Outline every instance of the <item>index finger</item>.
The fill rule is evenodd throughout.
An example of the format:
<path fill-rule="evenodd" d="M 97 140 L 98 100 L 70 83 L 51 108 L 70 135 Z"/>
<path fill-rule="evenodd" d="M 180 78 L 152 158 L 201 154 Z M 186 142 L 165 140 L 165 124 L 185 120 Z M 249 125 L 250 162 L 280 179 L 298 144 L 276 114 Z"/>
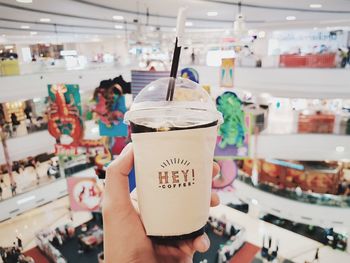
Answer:
<path fill-rule="evenodd" d="M 110 206 L 117 207 L 121 205 L 131 205 L 130 197 L 129 188 L 128 176 L 133 166 L 133 160 L 134 162 L 132 145 L 130 142 L 123 150 L 116 160 L 113 161 L 108 167 L 106 172 L 105 189 L 104 205 L 110 207 Z"/>

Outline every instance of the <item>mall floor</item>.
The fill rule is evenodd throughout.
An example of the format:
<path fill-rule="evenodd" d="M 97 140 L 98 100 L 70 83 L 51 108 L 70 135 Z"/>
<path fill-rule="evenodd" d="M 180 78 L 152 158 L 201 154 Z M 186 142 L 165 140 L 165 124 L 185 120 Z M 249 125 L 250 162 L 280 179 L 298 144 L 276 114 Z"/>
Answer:
<path fill-rule="evenodd" d="M 313 260 L 316 249 L 320 248 L 320 263 L 327 263 L 333 262 L 342 263 L 350 262 L 350 254 L 333 249 L 322 244 L 300 235 L 276 226 L 258 219 L 256 216 L 257 211 L 251 210 L 249 214 L 243 213 L 223 205 L 211 210 L 211 214 L 216 217 L 226 217 L 226 219 L 234 222 L 246 228 L 246 240 L 253 245 L 261 247 L 263 236 L 267 235 L 272 237 L 273 243 L 279 240 L 279 247 L 280 255 L 297 263 L 302 263 Z M 6 221 L 0 224 L 0 246 L 7 246 L 12 244 L 15 240 L 15 236 L 21 236 L 24 244 L 24 249 L 27 250 L 36 246 L 34 236 L 37 231 L 47 228 L 53 228 L 71 222 L 71 215 L 68 208 L 69 206 L 68 196 L 58 200 Z M 76 212 L 72 214 L 73 218 L 73 224 L 77 226 L 91 219 L 91 214 L 86 212 Z M 234 193 L 225 193 L 222 197 L 223 202 Z M 249 262 L 239 262 L 243 263 Z"/>

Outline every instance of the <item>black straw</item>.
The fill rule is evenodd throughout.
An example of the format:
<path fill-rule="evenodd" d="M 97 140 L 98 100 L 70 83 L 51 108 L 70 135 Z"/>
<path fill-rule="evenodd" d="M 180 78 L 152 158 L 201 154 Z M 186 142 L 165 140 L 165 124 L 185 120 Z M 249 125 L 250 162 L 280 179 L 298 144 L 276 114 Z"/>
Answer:
<path fill-rule="evenodd" d="M 177 74 L 179 63 L 181 48 L 181 46 L 178 46 L 178 38 L 176 37 L 174 53 L 173 54 L 172 67 L 171 65 L 170 80 L 168 86 L 166 101 L 172 101 L 173 99 L 175 87 L 175 82 Z"/>

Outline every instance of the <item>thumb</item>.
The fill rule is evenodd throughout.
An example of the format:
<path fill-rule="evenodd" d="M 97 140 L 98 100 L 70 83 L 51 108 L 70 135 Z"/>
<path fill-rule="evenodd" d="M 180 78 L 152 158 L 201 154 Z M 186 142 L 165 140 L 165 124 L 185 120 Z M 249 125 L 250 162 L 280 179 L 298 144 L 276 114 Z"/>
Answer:
<path fill-rule="evenodd" d="M 128 176 L 133 166 L 133 152 L 132 143 L 129 143 L 123 150 L 116 160 L 113 161 L 108 167 L 106 173 L 105 187 L 104 206 L 111 207 L 118 209 L 120 206 L 131 205 L 129 189 L 129 185 Z"/>

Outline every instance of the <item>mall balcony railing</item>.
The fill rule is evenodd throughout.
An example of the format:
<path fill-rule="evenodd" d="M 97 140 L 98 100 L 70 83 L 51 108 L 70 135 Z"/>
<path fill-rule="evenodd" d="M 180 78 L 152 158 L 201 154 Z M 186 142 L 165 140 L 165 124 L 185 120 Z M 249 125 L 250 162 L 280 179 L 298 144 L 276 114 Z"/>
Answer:
<path fill-rule="evenodd" d="M 3 130 L 4 134 L 5 132 L 6 139 L 15 138 L 28 135 L 32 133 L 43 131 L 48 129 L 48 125 L 47 122 L 44 121 L 36 125 L 36 124 L 31 123 L 22 125 L 15 126 L 9 123 L 5 124 Z"/>
<path fill-rule="evenodd" d="M 237 176 L 237 179 L 255 188 L 268 193 L 274 194 L 278 196 L 290 199 L 296 201 L 324 206 L 338 207 L 345 208 L 350 208 L 350 197 L 333 195 L 329 194 L 325 194 L 311 193 L 303 191 L 297 191 L 294 189 L 281 189 L 277 186 L 272 184 L 265 183 L 261 183 L 254 184 L 251 177 L 246 175 L 244 172 L 240 171 Z"/>
<path fill-rule="evenodd" d="M 242 67 L 249 67 L 278 68 L 344 68 L 350 63 L 350 59 L 347 54 L 343 54 L 332 52 L 327 52 L 323 53 L 293 54 L 269 55 L 259 57 L 252 54 L 245 55 L 237 57 L 236 62 L 237 66 Z"/>
<path fill-rule="evenodd" d="M 45 59 L 38 61 L 27 63 L 21 63 L 16 59 L 8 60 L 0 61 L 0 77 L 12 76 L 25 75 L 37 74 L 42 73 L 61 72 L 75 70 L 80 70 L 91 69 L 96 70 L 101 69 L 116 68 L 121 66 L 118 63 L 114 62 L 109 63 L 99 62 L 91 62 L 81 63 L 77 60 L 72 63 L 68 63 L 63 59 Z"/>

